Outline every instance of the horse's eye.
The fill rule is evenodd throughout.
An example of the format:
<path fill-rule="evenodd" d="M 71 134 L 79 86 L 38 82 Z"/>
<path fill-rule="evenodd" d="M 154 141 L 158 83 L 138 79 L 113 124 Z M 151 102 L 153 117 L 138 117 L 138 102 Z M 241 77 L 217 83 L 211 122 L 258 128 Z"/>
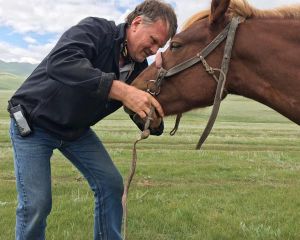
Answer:
<path fill-rule="evenodd" d="M 170 43 L 170 50 L 173 51 L 174 51 L 181 47 L 181 44 L 177 42 L 174 42 L 174 41 Z"/>

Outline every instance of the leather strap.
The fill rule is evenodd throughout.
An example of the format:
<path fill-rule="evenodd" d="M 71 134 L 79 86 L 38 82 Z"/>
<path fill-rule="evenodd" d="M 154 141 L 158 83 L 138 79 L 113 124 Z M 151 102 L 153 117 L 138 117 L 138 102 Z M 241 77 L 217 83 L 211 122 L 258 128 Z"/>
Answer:
<path fill-rule="evenodd" d="M 241 21 L 241 17 L 234 17 L 231 21 L 226 43 L 224 50 L 224 54 L 222 62 L 221 67 L 218 83 L 215 95 L 213 108 L 208 122 L 205 129 L 200 138 L 196 147 L 196 149 L 200 149 L 202 145 L 208 136 L 213 126 L 217 116 L 222 98 L 224 88 L 226 81 L 226 77 L 229 67 L 230 59 L 235 36 L 235 33 L 238 26 Z"/>

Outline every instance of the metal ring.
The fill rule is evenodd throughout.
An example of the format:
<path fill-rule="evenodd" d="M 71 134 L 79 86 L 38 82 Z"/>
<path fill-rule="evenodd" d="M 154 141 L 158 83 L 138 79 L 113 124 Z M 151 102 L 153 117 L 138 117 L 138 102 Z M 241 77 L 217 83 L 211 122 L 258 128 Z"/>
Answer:
<path fill-rule="evenodd" d="M 148 80 L 147 86 L 147 90 L 146 91 L 151 94 L 151 95 L 156 96 L 160 93 L 160 87 L 155 84 L 156 82 L 156 80 Z M 154 88 L 150 86 L 150 84 L 154 83 L 152 84 L 154 84 Z"/>

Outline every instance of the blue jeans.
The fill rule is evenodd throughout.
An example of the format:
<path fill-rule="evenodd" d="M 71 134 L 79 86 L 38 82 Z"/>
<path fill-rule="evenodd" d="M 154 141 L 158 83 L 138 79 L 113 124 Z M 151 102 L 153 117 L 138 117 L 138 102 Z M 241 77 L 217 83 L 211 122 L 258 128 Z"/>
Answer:
<path fill-rule="evenodd" d="M 116 240 L 121 239 L 122 209 L 121 201 L 123 190 L 123 181 L 121 176 L 101 142 L 94 132 L 90 129 L 81 137 L 74 141 L 63 141 L 51 135 L 41 128 L 34 127 L 34 132 L 25 138 L 20 136 L 14 120 L 11 123 L 10 132 L 14 153 L 14 160 L 17 190 L 18 194 L 18 204 L 16 212 L 16 239 L 21 240 L 38 240 L 45 239 L 46 219 L 50 212 L 52 203 L 51 184 L 51 175 L 50 160 L 54 149 L 59 149 L 85 177 L 94 193 L 95 198 L 94 227 L 94 239 L 100 240 Z"/>

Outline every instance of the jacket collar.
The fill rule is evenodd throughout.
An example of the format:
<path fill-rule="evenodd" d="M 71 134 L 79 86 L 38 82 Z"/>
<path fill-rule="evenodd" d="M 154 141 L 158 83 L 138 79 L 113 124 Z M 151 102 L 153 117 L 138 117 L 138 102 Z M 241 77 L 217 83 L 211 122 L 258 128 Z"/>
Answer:
<path fill-rule="evenodd" d="M 122 43 L 126 40 L 126 29 L 128 25 L 127 23 L 122 23 L 116 26 L 115 41 L 115 54 L 119 55 L 118 56 L 117 58 L 119 61 L 120 50 L 121 52 L 121 47 Z"/>

